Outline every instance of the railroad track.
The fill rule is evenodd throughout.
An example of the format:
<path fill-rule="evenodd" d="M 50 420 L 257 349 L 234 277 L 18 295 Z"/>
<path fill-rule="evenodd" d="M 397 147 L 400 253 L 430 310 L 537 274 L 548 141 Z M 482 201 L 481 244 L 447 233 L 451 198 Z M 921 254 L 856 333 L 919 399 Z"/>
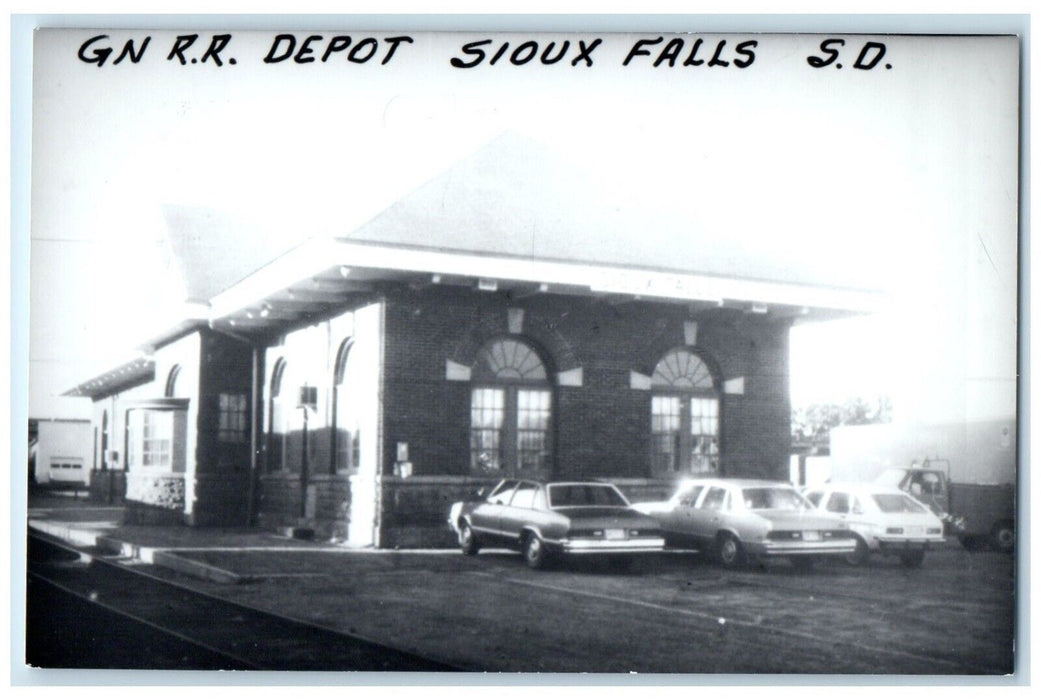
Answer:
<path fill-rule="evenodd" d="M 126 651 L 126 666 L 116 658 L 96 665 L 56 662 L 60 666 L 119 668 L 143 667 L 133 660 L 143 638 L 156 646 L 154 669 L 179 668 L 242 670 L 377 671 L 447 672 L 471 670 L 334 630 L 219 598 L 166 581 L 110 558 L 94 554 L 38 532 L 30 531 L 28 547 L 28 604 L 27 627 L 47 612 L 39 606 L 55 606 L 64 611 L 61 623 L 74 629 L 53 630 L 70 638 L 63 643 L 85 646 L 70 654 L 100 655 L 115 635 L 127 634 L 127 643 L 114 645 Z M 59 659 L 40 630 L 27 629 L 27 658 L 32 665 L 47 665 L 48 659 Z M 98 632 L 85 632 L 77 639 L 74 626 L 82 622 L 98 627 Z"/>

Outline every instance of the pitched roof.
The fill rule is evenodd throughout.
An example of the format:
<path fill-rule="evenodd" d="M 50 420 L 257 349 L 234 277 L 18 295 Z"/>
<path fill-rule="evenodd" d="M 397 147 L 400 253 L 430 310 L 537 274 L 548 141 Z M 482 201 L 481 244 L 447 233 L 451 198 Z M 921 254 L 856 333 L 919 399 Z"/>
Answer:
<path fill-rule="evenodd" d="M 637 170 L 620 164 L 615 171 L 595 170 L 536 141 L 508 132 L 402 198 L 365 224 L 340 236 L 343 240 L 513 257 L 544 261 L 564 261 L 758 280 L 846 287 L 875 287 L 849 260 L 820 260 L 810 237 L 804 239 L 731 230 L 709 230 L 698 211 L 712 203 L 700 202 L 696 191 L 677 197 L 676 182 L 663 191 L 655 191 L 653 163 L 661 163 L 669 154 L 656 154 Z M 756 206 L 750 194 L 748 207 Z"/>

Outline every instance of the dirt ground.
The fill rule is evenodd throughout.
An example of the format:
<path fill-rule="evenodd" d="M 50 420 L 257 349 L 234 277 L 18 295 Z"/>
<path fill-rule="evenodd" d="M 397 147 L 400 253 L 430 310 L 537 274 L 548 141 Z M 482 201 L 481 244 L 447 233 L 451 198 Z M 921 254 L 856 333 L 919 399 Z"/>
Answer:
<path fill-rule="evenodd" d="M 922 569 L 904 569 L 896 559 L 876 558 L 858 569 L 839 562 L 821 564 L 811 573 L 798 573 L 785 561 L 738 572 L 724 571 L 697 554 L 673 552 L 647 557 L 626 573 L 593 561 L 562 563 L 547 571 L 529 571 L 516 554 L 494 550 L 470 558 L 454 552 L 286 552 L 259 558 L 248 552 L 191 553 L 196 557 L 260 579 L 237 585 L 185 581 L 212 593 L 369 638 L 442 661 L 493 671 L 690 673 L 1005 674 L 1013 671 L 1014 557 L 992 552 L 969 552 L 953 544 L 929 553 Z"/>

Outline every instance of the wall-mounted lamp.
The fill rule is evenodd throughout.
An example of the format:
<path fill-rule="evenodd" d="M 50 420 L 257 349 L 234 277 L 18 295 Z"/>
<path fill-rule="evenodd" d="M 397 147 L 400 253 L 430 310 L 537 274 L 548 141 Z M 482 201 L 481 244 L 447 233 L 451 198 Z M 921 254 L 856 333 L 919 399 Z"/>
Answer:
<path fill-rule="evenodd" d="M 306 383 L 299 388 L 299 396 L 298 407 L 315 411 L 317 410 L 317 387 L 310 386 Z"/>

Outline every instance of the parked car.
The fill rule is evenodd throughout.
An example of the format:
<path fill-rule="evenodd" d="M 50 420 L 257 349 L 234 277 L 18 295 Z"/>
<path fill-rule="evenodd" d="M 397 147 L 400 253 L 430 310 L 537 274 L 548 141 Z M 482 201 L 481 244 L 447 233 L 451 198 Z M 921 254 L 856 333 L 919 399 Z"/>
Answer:
<path fill-rule="evenodd" d="M 713 555 L 719 563 L 728 568 L 742 566 L 749 561 L 780 557 L 788 558 L 797 568 L 810 568 L 817 556 L 843 556 L 855 552 L 856 544 L 849 527 L 837 517 L 820 513 L 791 485 L 773 481 L 741 479 L 704 478 L 684 481 L 669 501 L 634 504 L 634 508 L 655 518 L 661 525 L 670 544 L 690 544 Z"/>
<path fill-rule="evenodd" d="M 871 553 L 896 554 L 905 566 L 916 567 L 922 565 L 927 548 L 943 543 L 944 523 L 930 508 L 898 487 L 870 483 L 866 484 L 829 484 L 809 490 L 805 494 L 820 512 L 836 515 L 845 521 L 856 535 L 856 551 L 847 556 L 847 561 L 855 565 L 863 563 Z"/>
<path fill-rule="evenodd" d="M 547 482 L 507 479 L 498 483 L 487 496 L 471 501 L 457 502 L 450 508 L 449 523 L 458 535 L 459 543 L 464 554 L 475 555 L 482 547 L 496 544 L 520 550 L 528 566 L 541 569 L 554 555 L 589 555 L 626 556 L 660 551 L 665 547 L 661 529 L 654 520 L 633 510 L 624 495 L 613 484 L 596 482 Z"/>

